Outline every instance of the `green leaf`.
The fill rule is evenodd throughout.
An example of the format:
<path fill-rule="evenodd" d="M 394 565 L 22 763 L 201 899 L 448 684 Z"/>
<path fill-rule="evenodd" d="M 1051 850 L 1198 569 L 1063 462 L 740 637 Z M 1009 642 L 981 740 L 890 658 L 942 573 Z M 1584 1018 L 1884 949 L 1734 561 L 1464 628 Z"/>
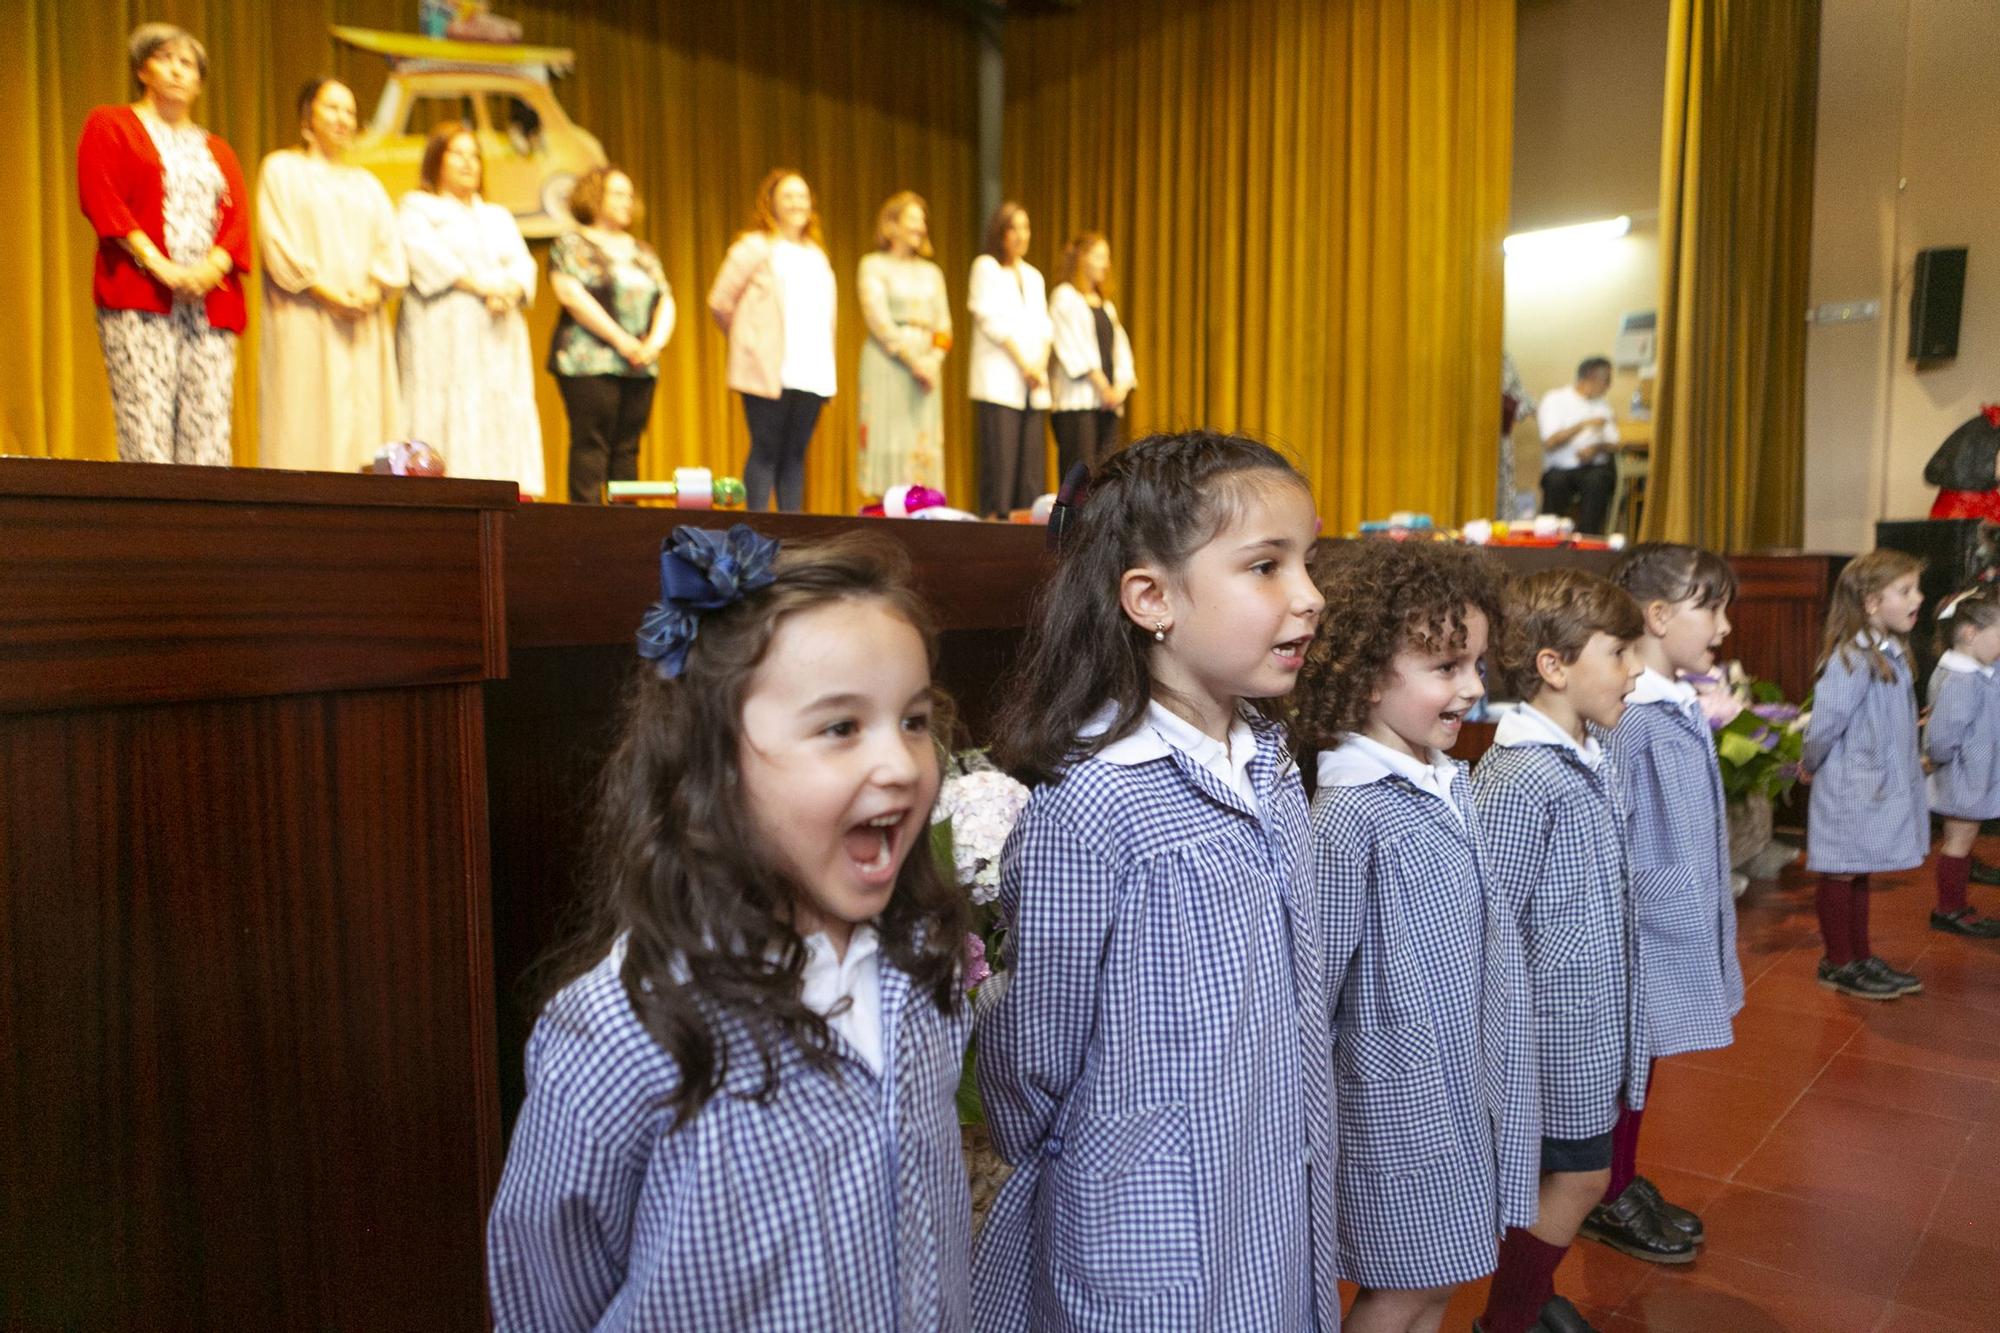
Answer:
<path fill-rule="evenodd" d="M 1740 766 L 1747 765 L 1760 758 L 1770 757 L 1768 753 L 1747 734 L 1734 730 L 1733 722 L 1731 727 L 1717 734 L 1716 745 L 1719 758 L 1725 763 Z"/>
<path fill-rule="evenodd" d="M 956 1094 L 957 1117 L 962 1125 L 981 1125 L 985 1123 L 985 1117 L 977 1086 L 975 1052 L 977 1039 L 970 1039 L 968 1043 L 963 1062 L 961 1077 Z"/>
<path fill-rule="evenodd" d="M 934 861 L 947 884 L 956 884 L 958 875 L 955 859 L 955 848 L 952 819 L 946 818 L 930 825 L 930 848 Z"/>

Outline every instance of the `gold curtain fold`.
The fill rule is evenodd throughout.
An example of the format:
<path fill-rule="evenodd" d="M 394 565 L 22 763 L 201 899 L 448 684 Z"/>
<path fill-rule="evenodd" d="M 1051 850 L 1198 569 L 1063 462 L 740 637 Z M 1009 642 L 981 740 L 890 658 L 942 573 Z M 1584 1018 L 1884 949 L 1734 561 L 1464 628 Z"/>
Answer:
<path fill-rule="evenodd" d="M 1426 510 L 1445 523 L 1489 510 L 1497 462 L 1502 321 L 1501 247 L 1509 206 L 1515 0 L 1124 0 L 1008 23 L 1005 190 L 1029 209 L 1035 233 L 1031 257 L 1053 284 L 1066 237 L 1082 229 L 1104 230 L 1114 250 L 1121 318 L 1132 336 L 1140 384 L 1128 413 L 1128 434 L 1199 424 L 1248 432 L 1294 452 L 1312 479 L 1330 533 L 1399 509 Z"/>
<path fill-rule="evenodd" d="M 1662 154 L 1660 346 L 1656 428 L 1643 534 L 1729 550 L 1797 546 L 1803 531 L 1803 438 L 1806 336 L 1820 16 L 1819 0 L 1673 0 Z"/>
<path fill-rule="evenodd" d="M 765 171 L 778 164 L 800 168 L 815 188 L 839 289 L 838 394 L 824 412 L 809 458 L 808 507 L 850 513 L 856 505 L 857 364 L 865 329 L 854 293 L 856 265 L 873 246 L 876 209 L 895 190 L 916 189 L 931 203 L 933 237 L 961 323 L 966 276 L 979 239 L 974 113 L 975 34 L 949 7 L 920 0 L 790 0 L 783 4 L 515 2 L 497 7 L 524 24 L 526 41 L 574 48 L 576 71 L 556 84 L 557 99 L 631 174 L 648 207 L 638 232 L 658 248 L 680 309 L 640 459 L 642 476 L 661 477 L 678 465 L 704 465 L 739 476 L 748 447 L 739 401 L 725 389 L 725 342 L 706 313 L 706 291 Z M 8 236 L 0 276 L 15 298 L 0 306 L 0 341 L 11 349 L 11 372 L 0 386 L 0 452 L 112 458 L 116 451 L 89 287 L 94 238 L 78 211 L 73 173 L 77 133 L 90 106 L 131 99 L 124 39 L 141 20 L 178 22 L 205 42 L 212 68 L 195 117 L 234 146 L 252 183 L 263 154 L 296 141 L 295 90 L 310 75 L 330 72 L 355 87 L 365 122 L 385 79 L 381 58 L 334 44 L 331 24 L 414 31 L 417 0 L 151 0 L 78 4 L 68 0 L 17 0 L 12 40 L 0 46 L 0 114 L 8 118 L 0 166 L 14 187 L 0 198 L 0 223 Z M 530 318 L 551 496 L 563 494 L 568 433 L 554 383 L 541 367 L 558 307 L 545 282 Z M 946 361 L 947 492 L 963 503 L 975 494 L 963 348 Z M 241 465 L 257 461 L 255 294 L 252 327 L 239 348 L 234 454 Z"/>

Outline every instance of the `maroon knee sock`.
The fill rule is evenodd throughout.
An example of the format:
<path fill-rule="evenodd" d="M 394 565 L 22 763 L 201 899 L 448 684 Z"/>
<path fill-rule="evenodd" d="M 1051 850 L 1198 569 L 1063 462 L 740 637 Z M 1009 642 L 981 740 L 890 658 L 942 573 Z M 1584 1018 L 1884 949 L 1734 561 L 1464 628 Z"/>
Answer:
<path fill-rule="evenodd" d="M 1636 1151 L 1641 1129 L 1644 1111 L 1631 1109 L 1621 1101 L 1612 1139 L 1612 1159 L 1609 1183 L 1603 1201 L 1607 1203 L 1615 1202 L 1631 1184 L 1636 1174 Z"/>
<path fill-rule="evenodd" d="M 1487 1304 L 1480 1321 L 1485 1333 L 1525 1333 L 1538 1319 L 1542 1308 L 1553 1295 L 1554 1272 L 1569 1248 L 1550 1245 L 1521 1228 L 1509 1228 L 1500 1243 L 1498 1266 L 1492 1280 Z"/>
<path fill-rule="evenodd" d="M 1850 880 L 1822 874 L 1817 890 L 1816 904 L 1827 959 L 1836 967 L 1855 961 L 1852 949 L 1853 936 L 1851 919 L 1853 894 Z"/>
<path fill-rule="evenodd" d="M 1970 858 L 1949 856 L 1940 853 L 1935 863 L 1938 912 L 1950 914 L 1968 906 Z"/>
<path fill-rule="evenodd" d="M 1874 956 L 1869 936 L 1870 890 L 1870 880 L 1868 875 L 1858 875 L 1853 878 L 1850 913 L 1851 952 L 1854 959 L 1865 960 Z"/>

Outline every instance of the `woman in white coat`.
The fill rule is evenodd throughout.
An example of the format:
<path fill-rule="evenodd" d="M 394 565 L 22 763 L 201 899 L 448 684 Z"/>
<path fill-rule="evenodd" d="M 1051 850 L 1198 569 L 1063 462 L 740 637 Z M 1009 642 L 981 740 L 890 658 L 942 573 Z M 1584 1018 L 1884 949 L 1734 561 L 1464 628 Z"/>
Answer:
<path fill-rule="evenodd" d="M 1120 419 L 1136 379 L 1131 346 L 1111 297 L 1111 257 L 1107 240 L 1097 232 L 1084 232 L 1073 239 L 1065 251 L 1061 271 L 1063 280 L 1051 295 L 1050 310 L 1054 339 L 1053 411 L 1051 419 L 1058 445 L 1060 479 L 1079 461 L 1097 469 L 1120 445 Z"/>
<path fill-rule="evenodd" d="M 428 443 L 443 456 L 449 475 L 513 480 L 528 494 L 541 496 L 545 489 L 542 437 L 534 398 L 532 352 L 523 311 L 533 303 L 538 269 L 509 210 L 482 200 L 483 159 L 473 130 L 456 121 L 438 125 L 429 137 L 420 166 L 421 189 L 403 196 L 397 222 L 408 261 L 410 284 L 400 308 L 396 340 L 404 437 Z"/>
<path fill-rule="evenodd" d="M 1046 487 L 1044 418 L 1051 406 L 1047 367 L 1053 338 L 1043 275 L 1025 259 L 1031 237 L 1030 220 L 1024 209 L 1012 201 L 1001 204 L 988 222 L 984 251 L 972 265 L 968 303 L 973 325 L 969 370 L 970 395 L 974 401 L 980 446 L 980 507 L 985 516 L 1004 519 L 1010 510 L 1029 507 Z"/>

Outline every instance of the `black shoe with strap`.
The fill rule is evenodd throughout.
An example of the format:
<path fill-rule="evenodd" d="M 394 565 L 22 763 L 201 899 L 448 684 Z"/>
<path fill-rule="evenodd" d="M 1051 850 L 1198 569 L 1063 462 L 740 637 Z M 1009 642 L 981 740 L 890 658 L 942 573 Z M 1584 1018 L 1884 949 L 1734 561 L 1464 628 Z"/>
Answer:
<path fill-rule="evenodd" d="M 1642 1176 L 1634 1176 L 1627 1192 L 1637 1192 L 1642 1200 L 1651 1210 L 1656 1218 L 1669 1232 L 1682 1234 L 1692 1243 L 1698 1245 L 1705 1242 L 1705 1229 L 1701 1218 L 1693 1212 L 1667 1201 L 1653 1182 Z"/>
<path fill-rule="evenodd" d="M 1817 980 L 1820 985 L 1852 997 L 1870 1000 L 1887 1001 L 1899 998 L 1904 992 L 1894 983 L 1884 979 L 1864 967 L 1863 962 L 1852 962 L 1836 966 L 1823 956 L 1817 966 Z"/>
<path fill-rule="evenodd" d="M 1974 908 L 1967 906 L 1948 913 L 1933 909 L 1930 915 L 1930 925 L 1933 930 L 1974 938 L 1987 939 L 2000 938 L 2000 919 L 1981 917 Z"/>
<path fill-rule="evenodd" d="M 1629 1255 L 1652 1263 L 1677 1264 L 1691 1262 L 1696 1256 L 1694 1243 L 1685 1235 L 1664 1225 L 1641 1195 L 1629 1187 L 1616 1201 L 1593 1207 L 1580 1227 L 1580 1235 L 1600 1242 Z"/>
<path fill-rule="evenodd" d="M 1900 994 L 1909 995 L 1923 993 L 1923 984 L 1915 974 L 1895 969 L 1876 955 L 1859 961 L 1858 966 L 1885 982 L 1896 987 Z"/>
<path fill-rule="evenodd" d="M 1969 873 L 1970 881 L 1984 885 L 2000 885 L 2000 867 L 1983 861 L 1977 858 L 1972 858 Z"/>
<path fill-rule="evenodd" d="M 1536 1328 L 1545 1328 L 1550 1333 L 1600 1333 L 1581 1314 L 1573 1304 L 1563 1297 L 1555 1296 L 1541 1309 Z"/>

